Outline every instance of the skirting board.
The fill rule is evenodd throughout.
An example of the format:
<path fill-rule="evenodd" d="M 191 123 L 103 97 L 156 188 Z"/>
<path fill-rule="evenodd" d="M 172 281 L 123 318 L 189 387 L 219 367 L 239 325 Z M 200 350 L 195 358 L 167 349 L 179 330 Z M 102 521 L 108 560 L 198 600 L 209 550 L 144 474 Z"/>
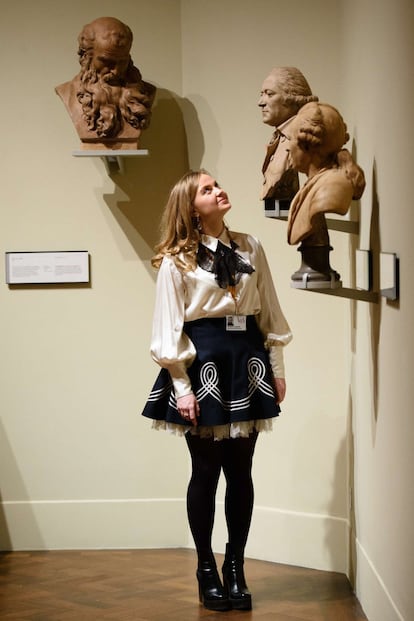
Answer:
<path fill-rule="evenodd" d="M 58 501 L 37 501 L 3 502 L 0 506 L 0 549 L 5 550 L 32 550 L 193 547 L 193 543 L 187 525 L 186 507 L 184 498 Z M 346 519 L 316 514 L 290 512 L 261 506 L 255 507 L 246 555 L 257 559 L 347 573 L 348 565 L 348 525 Z M 227 538 L 223 502 L 219 501 L 217 506 L 213 545 L 217 552 L 223 552 Z"/>
<path fill-rule="evenodd" d="M 347 519 L 319 514 L 295 512 L 255 505 L 249 538 L 246 549 L 246 557 L 287 564 L 348 574 L 349 527 Z M 224 548 L 226 540 L 226 527 L 218 502 L 214 539 L 214 549 L 220 553 Z"/>
<path fill-rule="evenodd" d="M 356 594 L 368 619 L 379 621 L 410 621 L 402 616 L 381 578 L 360 542 L 356 539 L 355 543 L 356 557 Z"/>
<path fill-rule="evenodd" d="M 187 525 L 185 499 L 165 499 L 138 499 L 63 501 L 8 501 L 0 503 L 0 550 L 104 549 L 194 547 Z M 246 557 L 348 574 L 349 522 L 344 518 L 316 514 L 295 512 L 260 506 L 255 506 Z M 405 621 L 360 542 L 356 540 L 352 543 L 356 556 L 356 593 L 368 618 L 378 621 Z M 214 548 L 216 552 L 223 552 L 227 540 L 223 503 L 218 501 L 214 537 Z"/>
<path fill-rule="evenodd" d="M 188 530 L 184 499 L 163 499 L 78 500 L 80 501 L 40 501 L 4 502 L 0 504 L 0 549 L 5 550 L 101 549 L 128 549 L 174 547 L 186 547 L 188 543 Z"/>
<path fill-rule="evenodd" d="M 194 547 L 187 523 L 185 498 L 165 499 L 137 499 L 66 501 L 39 501 L 3 502 L 0 506 L 0 550 L 102 549 Z M 293 512 L 259 506 L 255 507 L 246 555 L 252 558 L 338 572 L 347 573 L 348 565 L 348 524 L 346 519 L 323 515 Z M 214 551 L 223 552 L 227 538 L 223 502 L 218 501 L 213 542 Z"/>

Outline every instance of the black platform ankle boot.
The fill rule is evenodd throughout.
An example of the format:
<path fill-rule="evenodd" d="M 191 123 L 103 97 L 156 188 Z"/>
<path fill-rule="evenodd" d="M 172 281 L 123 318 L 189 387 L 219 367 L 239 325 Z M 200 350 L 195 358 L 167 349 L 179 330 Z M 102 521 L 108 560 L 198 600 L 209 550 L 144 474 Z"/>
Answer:
<path fill-rule="evenodd" d="M 251 610 L 252 606 L 252 600 L 251 595 L 246 584 L 243 565 L 244 561 L 243 552 L 234 550 L 227 543 L 225 558 L 222 569 L 223 575 L 224 588 L 232 608 L 239 610 Z"/>
<path fill-rule="evenodd" d="M 229 601 L 222 584 L 217 569 L 216 564 L 214 559 L 207 561 L 200 561 L 196 572 L 199 588 L 199 598 L 204 607 L 210 610 L 221 611 L 229 610 L 231 607 Z"/>

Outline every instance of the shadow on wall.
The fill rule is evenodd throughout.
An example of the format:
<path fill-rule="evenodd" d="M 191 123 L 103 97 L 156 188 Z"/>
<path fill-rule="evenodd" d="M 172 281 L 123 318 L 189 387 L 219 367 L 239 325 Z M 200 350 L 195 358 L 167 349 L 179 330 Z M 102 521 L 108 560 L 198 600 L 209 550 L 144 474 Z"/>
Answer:
<path fill-rule="evenodd" d="M 378 293 L 380 289 L 380 264 L 381 242 L 379 226 L 379 201 L 377 187 L 377 176 L 376 163 L 374 160 L 372 178 L 372 202 L 370 215 L 369 238 L 371 285 L 371 290 Z M 381 319 L 381 297 L 377 303 L 369 303 L 369 310 L 370 314 L 371 376 L 372 402 L 373 419 L 372 424 L 372 436 L 375 443 L 376 428 L 378 409 L 378 354 Z M 350 236 L 351 286 L 356 287 L 356 251 L 359 247 L 360 239 L 356 236 Z M 357 315 L 357 302 L 353 301 L 351 305 L 351 353 L 356 354 Z M 353 220 L 360 220 L 354 211 L 351 215 Z M 353 144 L 353 156 L 356 162 L 355 144 Z M 397 305 L 399 301 L 390 303 Z"/>
<path fill-rule="evenodd" d="M 201 133 L 198 115 L 203 119 L 203 124 L 204 132 L 208 133 L 208 161 L 205 166 L 212 175 L 221 178 L 222 174 L 219 174 L 218 165 L 222 148 L 222 132 L 217 122 L 215 112 L 211 107 L 209 101 L 202 97 L 197 93 L 189 93 L 188 98 L 180 99 L 180 105 L 183 113 L 186 130 L 190 167 L 196 170 L 201 168 L 203 162 L 205 150 L 205 144 L 203 135 Z"/>
<path fill-rule="evenodd" d="M 357 564 L 356 543 L 357 539 L 355 509 L 355 463 L 354 459 L 355 451 L 354 424 L 354 405 L 351 385 L 349 395 L 348 422 L 348 477 L 349 499 L 349 580 L 354 588 L 356 584 Z M 382 304 L 381 300 L 377 303 L 371 303 L 369 307 L 370 322 L 371 370 L 371 374 L 372 430 L 373 443 L 375 444 L 376 430 L 378 411 L 378 362 Z M 374 160 L 372 178 L 372 201 L 370 219 L 370 225 L 369 248 L 371 252 L 371 286 L 373 291 L 380 291 L 380 263 L 381 239 L 379 225 L 379 201 L 377 187 L 377 173 L 376 164 Z M 357 312 L 357 302 L 353 301 L 351 307 L 351 353 L 356 354 Z M 351 256 L 355 257 L 355 249 L 358 247 L 356 237 L 351 250 Z M 355 285 L 355 267 L 354 265 L 353 274 Z"/>
<path fill-rule="evenodd" d="M 15 549 L 44 549 L 44 543 L 33 511 L 28 498 L 28 494 L 5 429 L 0 421 L 0 547 L 0 551 L 9 551 Z M 9 489 L 6 490 L 2 480 L 6 475 L 9 482 Z"/>
<path fill-rule="evenodd" d="M 360 225 L 358 228 L 358 235 L 350 235 L 349 251 L 350 263 L 350 285 L 352 288 L 356 288 L 357 281 L 356 272 L 356 252 L 360 247 Z M 358 308 L 356 300 L 352 300 L 350 307 L 350 315 L 351 337 L 350 345 L 352 354 L 355 354 L 356 350 L 356 336 L 357 314 L 357 308 Z M 360 223 L 361 221 L 361 200 L 353 201 L 349 212 L 351 220 Z M 357 161 L 356 146 L 355 141 L 352 142 L 352 154 L 354 161 Z"/>
<path fill-rule="evenodd" d="M 336 455 L 334 468 L 332 472 L 332 477 L 331 486 L 333 493 L 330 503 L 330 509 L 329 514 L 332 519 L 328 520 L 327 525 L 325 539 L 325 545 L 331 556 L 332 560 L 332 567 L 338 566 L 338 558 L 344 563 L 347 563 L 346 552 L 346 535 L 344 531 L 346 527 L 343 521 L 347 519 L 346 510 L 346 498 L 344 498 L 344 488 L 347 480 L 346 476 L 347 460 L 347 438 L 346 434 L 341 441 Z"/>
<path fill-rule="evenodd" d="M 348 578 L 353 589 L 356 589 L 357 563 L 357 556 L 356 545 L 357 537 L 356 526 L 355 503 L 355 441 L 353 429 L 354 429 L 354 411 L 353 406 L 352 391 L 350 386 L 349 396 L 348 419 L 347 439 L 348 441 L 348 478 L 349 500 L 349 516 L 348 551 Z"/>
<path fill-rule="evenodd" d="M 354 500 L 355 465 L 354 460 L 355 447 L 354 430 L 354 405 L 351 384 L 349 392 L 347 441 L 346 454 L 344 458 L 348 460 L 349 527 L 348 552 L 348 575 L 351 585 L 355 588 L 357 569 L 356 541 L 357 539 Z M 369 231 L 369 247 L 371 259 L 371 289 L 378 292 L 380 288 L 380 270 L 379 266 L 381 249 L 379 223 L 379 202 L 377 188 L 377 177 L 376 164 L 374 160 L 372 179 L 372 200 Z M 378 354 L 381 318 L 381 299 L 377 303 L 369 303 L 370 322 L 371 370 L 372 409 L 373 415 L 372 427 L 373 443 L 375 439 L 378 408 Z M 360 246 L 359 236 L 350 235 L 350 260 L 351 286 L 356 288 L 356 251 Z M 357 345 L 356 340 L 357 331 L 358 305 L 356 300 L 351 300 L 351 337 L 350 344 L 352 355 L 356 354 Z M 351 220 L 360 221 L 360 203 L 351 206 Z M 355 141 L 352 148 L 353 160 L 357 161 Z"/>
<path fill-rule="evenodd" d="M 375 160 L 373 164 L 372 185 L 372 204 L 370 234 L 370 244 L 372 260 L 372 282 L 374 290 L 380 290 L 380 261 L 381 243 L 379 227 L 379 201 L 377 187 L 377 169 Z M 381 303 L 374 305 L 370 305 L 371 337 L 372 384 L 373 417 L 372 426 L 373 441 L 375 442 L 377 417 L 378 415 L 378 353 L 380 333 L 381 315 Z"/>
<path fill-rule="evenodd" d="M 123 173 L 115 173 L 110 176 L 116 185 L 114 194 L 103 196 L 106 203 L 140 259 L 148 262 L 153 255 L 154 247 L 158 241 L 160 218 L 172 186 L 189 168 L 187 136 L 182 111 L 184 107 L 182 100 L 169 91 L 158 89 L 150 127 L 145 132 L 140 147 L 149 149 L 148 157 L 125 158 L 125 169 Z M 204 143 L 196 111 L 187 100 L 185 107 L 186 114 L 191 116 L 191 142 L 196 141 L 202 151 Z M 152 269 L 151 276 L 156 277 Z"/>
<path fill-rule="evenodd" d="M 373 445 L 375 445 L 378 416 L 379 364 L 379 349 L 381 322 L 382 305 L 380 300 L 379 304 L 370 304 L 371 350 L 371 369 L 372 411 L 373 415 L 372 422 L 372 435 Z M 372 286 L 373 290 L 380 291 L 380 255 L 382 251 L 379 221 L 380 201 L 379 202 L 377 183 L 377 168 L 375 159 L 373 164 L 372 185 L 372 203 L 370 229 L 370 245 L 372 261 L 371 269 L 372 275 Z M 391 306 L 398 309 L 400 305 L 399 297 L 397 300 L 386 300 L 387 305 Z"/>

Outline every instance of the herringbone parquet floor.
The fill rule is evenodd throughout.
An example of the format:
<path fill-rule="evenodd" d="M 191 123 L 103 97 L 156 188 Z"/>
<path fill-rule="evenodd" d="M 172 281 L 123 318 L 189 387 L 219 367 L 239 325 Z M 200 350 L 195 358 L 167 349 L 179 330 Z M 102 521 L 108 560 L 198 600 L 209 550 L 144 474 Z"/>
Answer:
<path fill-rule="evenodd" d="M 257 621 L 362 621 L 366 619 L 356 599 L 353 595 L 346 577 L 340 574 L 318 571 L 247 559 L 245 568 L 249 586 L 253 596 L 253 611 L 211 612 L 199 606 L 195 578 L 196 557 L 194 551 L 181 549 L 161 550 L 14 552 L 0 554 L 0 618 L 4 621 L 188 621 L 211 619 Z M 221 567 L 223 557 L 217 554 L 217 562 Z"/>

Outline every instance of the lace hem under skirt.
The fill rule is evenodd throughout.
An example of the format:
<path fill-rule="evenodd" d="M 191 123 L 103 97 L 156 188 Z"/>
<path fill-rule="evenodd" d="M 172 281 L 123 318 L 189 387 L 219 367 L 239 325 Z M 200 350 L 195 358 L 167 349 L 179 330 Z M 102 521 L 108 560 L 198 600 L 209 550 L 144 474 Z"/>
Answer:
<path fill-rule="evenodd" d="M 258 432 L 270 432 L 273 428 L 273 419 L 259 419 L 254 420 L 235 422 L 228 424 L 212 426 L 188 426 L 167 422 L 164 420 L 153 420 L 152 428 L 156 430 L 163 430 L 176 435 L 183 436 L 188 432 L 193 435 L 197 435 L 203 438 L 213 438 L 217 441 L 232 438 L 239 438 L 248 437 L 254 429 Z"/>
<path fill-rule="evenodd" d="M 263 343 L 263 338 L 254 316 L 246 316 L 246 331 L 227 331 L 225 318 L 202 319 L 186 323 L 184 327 L 185 332 L 194 345 L 197 352 L 196 358 L 187 370 L 193 392 L 200 406 L 200 413 L 197 427 L 192 426 L 179 415 L 171 377 L 166 367 L 161 369 L 142 413 L 145 417 L 152 418 L 154 429 L 163 429 L 179 435 L 189 432 L 203 437 L 218 439 L 246 437 L 255 430 L 259 432 L 272 430 L 272 419 L 279 415 L 280 410 L 274 388 L 274 382 L 268 354 Z"/>

